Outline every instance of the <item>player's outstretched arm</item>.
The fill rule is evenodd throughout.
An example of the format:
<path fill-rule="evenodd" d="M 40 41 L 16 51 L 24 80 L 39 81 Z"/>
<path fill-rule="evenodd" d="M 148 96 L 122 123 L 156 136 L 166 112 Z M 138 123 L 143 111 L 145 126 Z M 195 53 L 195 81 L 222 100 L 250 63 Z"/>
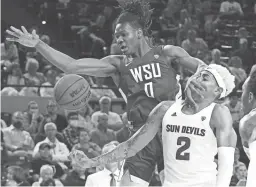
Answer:
<path fill-rule="evenodd" d="M 113 75 L 116 71 L 118 62 L 119 64 L 119 59 L 114 57 L 115 56 L 110 56 L 106 57 L 101 60 L 89 58 L 81 59 L 77 60 L 61 52 L 54 49 L 40 40 L 38 36 L 35 31 L 29 34 L 25 27 L 21 26 L 21 30 L 13 27 L 9 28 L 12 30 L 7 30 L 7 33 L 12 36 L 6 39 L 10 41 L 18 42 L 23 45 L 28 47 L 32 47 L 36 48 L 38 52 L 42 54 L 47 60 L 60 69 L 66 73 L 83 74 L 91 76 L 104 77 Z"/>
<path fill-rule="evenodd" d="M 206 66 L 206 64 L 201 60 L 197 58 L 195 58 L 189 55 L 183 48 L 176 46 L 171 45 L 167 45 L 164 47 L 164 51 L 166 55 L 167 56 L 171 58 L 171 59 L 175 58 L 176 60 L 181 66 L 182 67 L 194 73 L 197 71 L 200 66 Z"/>
<path fill-rule="evenodd" d="M 81 165 L 85 167 L 85 168 L 96 167 L 96 166 L 114 162 L 121 161 L 129 157 L 133 156 L 147 145 L 155 136 L 159 130 L 160 125 L 161 127 L 163 117 L 168 109 L 172 105 L 172 101 L 164 101 L 159 104 L 153 109 L 148 118 L 145 124 L 128 140 L 122 143 L 113 150 L 107 153 L 92 159 L 91 160 L 85 159 L 82 161 Z M 77 160 L 75 155 L 78 153 L 75 152 L 70 154 L 71 160 L 73 156 L 75 161 L 76 160 Z"/>
<path fill-rule="evenodd" d="M 232 117 L 229 110 L 226 106 L 218 105 L 216 105 L 214 109 L 213 114 L 211 120 L 211 126 L 213 126 L 216 130 L 216 135 L 218 147 L 218 164 L 217 187 L 228 187 L 230 183 L 230 182 L 233 172 L 234 154 L 237 141 L 237 136 L 233 128 L 233 122 Z"/>

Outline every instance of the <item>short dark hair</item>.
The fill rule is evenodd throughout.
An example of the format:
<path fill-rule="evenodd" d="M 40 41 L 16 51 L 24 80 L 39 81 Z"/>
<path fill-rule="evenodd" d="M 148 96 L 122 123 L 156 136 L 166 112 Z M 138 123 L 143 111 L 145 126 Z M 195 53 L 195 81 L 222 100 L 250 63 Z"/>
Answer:
<path fill-rule="evenodd" d="M 69 119 L 73 116 L 78 116 L 78 112 L 70 112 L 69 114 L 68 112 L 67 119 Z"/>
<path fill-rule="evenodd" d="M 152 21 L 151 19 L 152 9 L 150 9 L 150 5 L 148 1 L 147 3 L 147 0 L 125 0 L 125 1 L 120 7 L 122 10 L 119 16 L 116 21 L 116 24 L 121 23 L 128 23 L 132 25 L 133 27 L 142 29 L 145 36 L 149 36 L 149 29 L 151 25 Z"/>
<path fill-rule="evenodd" d="M 256 88 L 255 90 L 256 86 L 256 68 L 251 74 L 249 77 L 248 83 L 248 87 L 249 91 L 253 93 L 253 94 L 256 99 Z"/>

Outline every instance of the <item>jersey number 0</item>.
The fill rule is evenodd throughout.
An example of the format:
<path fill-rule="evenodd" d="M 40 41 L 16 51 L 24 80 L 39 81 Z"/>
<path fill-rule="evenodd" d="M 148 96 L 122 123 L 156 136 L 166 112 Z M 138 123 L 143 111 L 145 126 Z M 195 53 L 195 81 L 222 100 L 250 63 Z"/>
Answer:
<path fill-rule="evenodd" d="M 148 97 L 154 98 L 153 83 L 151 82 L 147 82 L 149 83 L 145 83 L 144 88 L 145 92 Z"/>
<path fill-rule="evenodd" d="M 177 141 L 177 145 L 182 145 L 181 147 L 177 149 L 176 156 L 176 160 L 188 160 L 186 161 L 190 160 L 190 153 L 184 151 L 188 150 L 191 144 L 191 140 L 187 137 L 184 137 L 182 136 L 178 138 Z"/>

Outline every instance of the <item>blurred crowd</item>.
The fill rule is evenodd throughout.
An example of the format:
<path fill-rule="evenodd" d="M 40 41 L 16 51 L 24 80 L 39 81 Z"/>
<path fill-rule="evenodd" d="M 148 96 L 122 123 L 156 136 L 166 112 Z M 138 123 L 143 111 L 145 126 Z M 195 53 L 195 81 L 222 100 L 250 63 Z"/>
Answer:
<path fill-rule="evenodd" d="M 97 98 L 99 102 L 99 111 L 95 110 L 89 105 L 82 110 L 77 112 L 66 111 L 63 115 L 54 101 L 50 99 L 45 111 L 47 112 L 41 114 L 38 109 L 38 103 L 31 101 L 24 107 L 24 111 L 18 111 L 10 115 L 12 120 L 1 120 L 2 146 L 2 185 L 11 186 L 47 186 L 51 185 L 62 186 L 82 186 L 92 184 L 93 174 L 104 170 L 104 166 L 88 170 L 84 170 L 68 160 L 69 152 L 73 149 L 82 150 L 90 159 L 126 140 L 129 136 L 130 127 L 125 114 L 120 115 L 111 111 L 111 100 L 122 97 L 116 89 L 112 89 L 114 83 L 108 78 L 84 77 L 92 87 L 92 97 Z M 153 45 L 162 45 L 169 44 L 181 46 L 192 56 L 199 58 L 208 64 L 220 64 L 228 68 L 236 79 L 236 89 L 222 103 L 230 109 L 234 123 L 234 127 L 238 135 L 238 142 L 235 154 L 234 174 L 231 182 L 232 186 L 243 186 L 246 181 L 248 160 L 243 150 L 238 130 L 239 121 L 243 117 L 240 98 L 242 85 L 252 70 L 256 68 L 256 4 L 254 0 L 229 0 L 225 1 L 217 0 L 163 0 L 151 2 L 154 9 L 152 27 Z M 74 49 L 80 52 L 80 57 L 90 57 L 101 58 L 109 54 L 122 54 L 112 36 L 116 17 L 119 11 L 110 1 L 99 1 L 95 3 L 78 1 L 62 0 L 49 1 L 45 0 L 27 0 L 26 9 L 46 23 L 47 27 L 57 27 L 57 37 L 52 38 L 41 31 L 39 26 L 32 27 L 29 31 L 36 29 L 41 39 L 50 46 L 59 42 L 74 43 Z M 54 67 L 40 54 L 36 50 L 25 48 L 16 43 L 6 41 L 4 36 L 1 46 L 1 96 L 20 96 L 53 97 L 53 88 L 57 81 L 65 74 Z M 183 89 L 191 73 L 177 66 L 177 70 L 180 74 L 180 82 Z M 161 185 L 157 171 L 150 185 Z M 120 168 L 121 162 L 106 167 Z"/>

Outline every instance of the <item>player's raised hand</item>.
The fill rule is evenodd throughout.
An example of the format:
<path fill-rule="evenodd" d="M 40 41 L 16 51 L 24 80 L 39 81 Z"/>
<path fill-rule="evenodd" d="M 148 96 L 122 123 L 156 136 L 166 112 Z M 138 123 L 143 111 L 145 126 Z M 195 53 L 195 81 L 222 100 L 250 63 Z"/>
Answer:
<path fill-rule="evenodd" d="M 35 47 L 40 40 L 38 35 L 37 35 L 35 30 L 33 30 L 31 34 L 29 33 L 28 32 L 24 26 L 21 27 L 21 30 L 16 28 L 12 26 L 11 25 L 10 30 L 6 30 L 6 32 L 10 35 L 11 35 L 10 37 L 6 38 L 6 40 L 11 41 L 17 42 L 27 47 Z"/>

